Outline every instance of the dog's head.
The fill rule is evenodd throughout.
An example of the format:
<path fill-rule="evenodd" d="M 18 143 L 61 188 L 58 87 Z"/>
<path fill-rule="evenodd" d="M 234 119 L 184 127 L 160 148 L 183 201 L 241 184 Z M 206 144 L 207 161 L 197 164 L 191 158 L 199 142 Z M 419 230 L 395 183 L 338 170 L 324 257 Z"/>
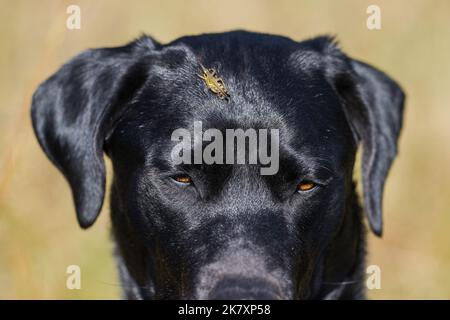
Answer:
<path fill-rule="evenodd" d="M 88 50 L 71 60 L 39 87 L 33 97 L 32 116 L 34 128 L 42 148 L 71 184 L 79 224 L 85 229 L 94 223 L 102 206 L 105 190 L 104 152 L 111 158 L 114 170 L 112 193 L 113 229 L 131 281 L 139 288 L 141 297 L 179 298 L 276 298 L 311 297 L 320 289 L 324 255 L 344 228 L 347 232 L 337 247 L 356 246 L 351 240 L 357 218 L 351 208 L 353 204 L 352 173 L 358 142 L 363 146 L 362 167 L 364 207 L 371 229 L 379 236 L 382 231 L 382 198 L 384 182 L 397 149 L 397 141 L 401 126 L 404 95 L 397 84 L 381 72 L 342 53 L 329 37 L 321 37 L 298 43 L 283 37 L 241 32 L 185 37 L 163 46 L 147 36 L 122 47 Z M 214 128 L 214 135 L 200 141 L 192 140 L 193 157 L 200 144 L 200 155 L 215 140 L 217 148 L 226 144 L 226 129 L 254 129 L 267 135 L 272 153 L 279 152 L 275 170 L 271 174 L 261 175 L 262 163 L 175 163 L 173 156 L 177 141 L 172 140 L 174 130 L 182 128 L 189 133 L 199 121 L 202 125 L 201 132 Z M 227 100 L 212 92 L 211 84 L 204 79 L 205 71 L 215 80 L 221 79 L 229 95 Z M 354 262 L 351 257 L 347 267 L 333 266 L 345 274 Z M 223 151 L 223 159 L 235 149 L 231 147 Z M 259 140 L 255 151 L 264 147 Z M 210 154 L 219 157 L 218 149 Z"/>

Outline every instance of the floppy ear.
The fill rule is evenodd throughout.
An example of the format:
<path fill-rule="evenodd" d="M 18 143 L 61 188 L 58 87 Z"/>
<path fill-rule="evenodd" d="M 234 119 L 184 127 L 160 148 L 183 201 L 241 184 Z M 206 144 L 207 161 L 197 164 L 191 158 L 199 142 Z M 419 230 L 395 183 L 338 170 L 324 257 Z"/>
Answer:
<path fill-rule="evenodd" d="M 405 95 L 397 83 L 380 71 L 359 61 L 350 60 L 356 83 L 355 99 L 353 101 L 359 103 L 346 105 L 347 115 L 351 124 L 355 129 L 363 144 L 362 165 L 362 174 L 364 197 L 364 206 L 372 231 L 380 237 L 382 233 L 382 204 L 384 184 L 393 160 L 397 154 L 397 144 L 402 124 Z"/>
<path fill-rule="evenodd" d="M 103 147 L 105 136 L 112 128 L 114 122 L 126 105 L 143 85 L 147 77 L 147 70 L 140 58 L 154 49 L 157 44 L 147 36 L 122 47 L 88 50 L 74 58 L 38 87 L 33 96 L 31 113 L 33 126 L 41 146 L 49 158 L 68 180 L 71 188 L 76 209 L 78 221 L 81 227 L 86 228 L 94 223 L 102 207 L 105 191 L 105 167 L 103 157 Z"/>
<path fill-rule="evenodd" d="M 322 36 L 301 43 L 307 52 L 315 51 L 321 55 L 320 66 L 326 78 L 340 98 L 347 118 L 357 141 L 362 143 L 363 147 L 362 166 L 362 174 L 364 197 L 364 209 L 369 221 L 370 226 L 375 235 L 382 236 L 382 204 L 384 183 L 393 160 L 397 153 L 397 143 L 402 125 L 403 111 L 405 95 L 397 83 L 382 72 L 364 63 L 349 58 L 340 50 L 334 38 L 326 36 Z"/>

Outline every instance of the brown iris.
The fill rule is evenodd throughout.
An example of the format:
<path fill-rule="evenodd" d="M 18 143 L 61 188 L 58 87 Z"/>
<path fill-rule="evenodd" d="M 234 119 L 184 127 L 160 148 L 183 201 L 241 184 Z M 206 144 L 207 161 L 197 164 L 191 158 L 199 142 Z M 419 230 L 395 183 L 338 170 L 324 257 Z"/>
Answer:
<path fill-rule="evenodd" d="M 188 176 L 182 175 L 178 176 L 177 176 L 173 178 L 175 181 L 183 184 L 190 184 L 192 183 L 192 179 Z"/>
<path fill-rule="evenodd" d="M 308 181 L 304 181 L 306 182 L 302 182 L 297 185 L 297 189 L 300 191 L 307 191 L 311 190 L 316 187 L 316 184 L 312 182 Z"/>

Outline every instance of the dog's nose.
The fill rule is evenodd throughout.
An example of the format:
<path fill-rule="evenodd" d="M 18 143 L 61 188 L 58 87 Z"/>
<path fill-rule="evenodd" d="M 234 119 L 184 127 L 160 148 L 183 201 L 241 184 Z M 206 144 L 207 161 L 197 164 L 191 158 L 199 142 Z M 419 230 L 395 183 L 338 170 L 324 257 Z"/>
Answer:
<path fill-rule="evenodd" d="M 215 300 L 277 300 L 282 299 L 279 287 L 274 283 L 263 278 L 249 278 L 237 276 L 228 276 L 219 281 L 211 291 L 208 298 Z"/>

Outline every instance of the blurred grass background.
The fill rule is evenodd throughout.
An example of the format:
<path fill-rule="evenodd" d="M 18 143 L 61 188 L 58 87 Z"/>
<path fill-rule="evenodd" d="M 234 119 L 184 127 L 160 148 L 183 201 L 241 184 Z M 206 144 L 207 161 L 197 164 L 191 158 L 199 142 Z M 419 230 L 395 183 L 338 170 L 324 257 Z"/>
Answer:
<path fill-rule="evenodd" d="M 450 65 L 450 2 L 445 0 L 387 1 L 269 1 L 255 0 L 125 1 L 98 0 L 94 1 L 14 1 L 0 0 L 0 299 L 25 298 L 49 299 L 54 298 L 120 298 L 120 291 L 113 258 L 109 230 L 108 201 L 98 222 L 88 231 L 82 231 L 77 225 L 68 184 L 42 153 L 32 132 L 29 116 L 30 98 L 35 88 L 69 58 L 87 48 L 122 45 L 145 31 L 164 43 L 183 35 L 241 29 L 286 35 L 298 40 L 325 33 L 337 35 L 344 50 L 352 56 L 378 66 L 401 83 L 408 95 L 404 129 L 400 143 L 400 154 L 393 167 L 386 187 L 384 208 L 385 230 L 383 240 L 369 235 L 369 263 L 380 265 L 382 272 L 382 289 L 369 291 L 369 297 L 382 299 L 401 298 L 450 298 Z M 78 264 L 82 270 L 82 290 L 66 290 L 66 266 Z M 381 7 L 382 30 L 372 32 L 366 28 L 366 9 L 371 3 Z M 81 30 L 66 30 L 67 8 L 71 3 L 81 6 Z"/>

